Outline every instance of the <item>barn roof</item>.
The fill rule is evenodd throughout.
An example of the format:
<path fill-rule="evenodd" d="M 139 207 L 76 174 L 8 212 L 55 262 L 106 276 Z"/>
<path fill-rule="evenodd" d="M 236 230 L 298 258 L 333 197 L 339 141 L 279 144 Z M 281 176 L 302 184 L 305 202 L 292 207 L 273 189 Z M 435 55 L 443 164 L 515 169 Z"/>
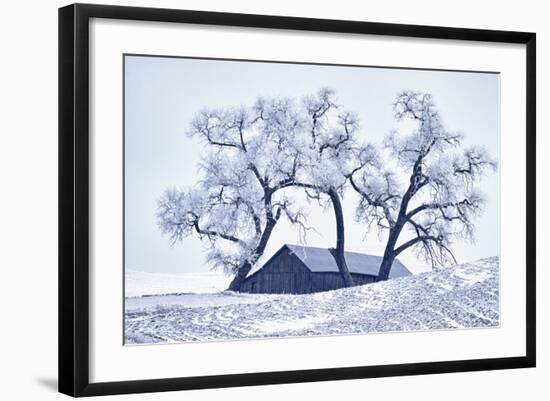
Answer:
<path fill-rule="evenodd" d="M 333 256 L 327 248 L 321 248 L 297 245 L 285 244 L 282 248 L 286 247 L 302 261 L 307 268 L 313 272 L 337 272 L 339 271 Z M 353 252 L 345 252 L 346 263 L 350 273 L 378 276 L 380 265 L 383 257 Z M 390 274 L 390 278 L 407 276 L 412 274 L 400 261 L 396 259 L 393 264 Z"/>

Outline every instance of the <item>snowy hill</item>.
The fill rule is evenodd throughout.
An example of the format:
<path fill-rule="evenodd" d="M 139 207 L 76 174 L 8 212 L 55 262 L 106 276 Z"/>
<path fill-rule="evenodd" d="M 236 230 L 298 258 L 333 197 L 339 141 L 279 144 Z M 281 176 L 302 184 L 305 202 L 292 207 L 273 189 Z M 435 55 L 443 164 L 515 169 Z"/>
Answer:
<path fill-rule="evenodd" d="M 198 341 L 248 338 L 361 333 L 438 329 L 490 327 L 499 325 L 499 258 L 493 257 L 475 262 L 373 284 L 308 295 L 269 295 L 225 293 L 136 298 L 126 303 L 126 343 L 138 343 Z"/>

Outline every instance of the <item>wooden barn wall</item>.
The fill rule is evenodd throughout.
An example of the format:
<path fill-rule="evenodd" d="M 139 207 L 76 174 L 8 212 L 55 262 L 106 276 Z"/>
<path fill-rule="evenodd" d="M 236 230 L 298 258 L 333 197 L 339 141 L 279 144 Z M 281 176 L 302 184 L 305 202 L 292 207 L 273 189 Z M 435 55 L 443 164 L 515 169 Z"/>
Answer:
<path fill-rule="evenodd" d="M 327 272 L 323 273 L 312 273 L 311 276 L 313 292 L 316 292 L 332 290 L 344 287 L 344 283 L 341 274 L 338 272 Z M 352 277 L 356 285 L 360 285 L 370 283 L 375 281 L 375 277 L 366 275 L 356 274 L 352 273 Z"/>
<path fill-rule="evenodd" d="M 241 291 L 251 293 L 266 293 L 299 294 L 318 292 L 331 290 L 343 287 L 343 281 L 340 273 L 334 272 L 313 273 L 305 266 L 301 260 L 285 249 L 280 253 L 278 257 L 272 260 L 257 273 L 247 279 L 241 286 Z M 356 284 L 366 284 L 374 281 L 375 277 L 358 274 L 351 274 Z"/>
<path fill-rule="evenodd" d="M 280 253 L 278 257 L 271 261 L 258 272 L 246 280 L 241 287 L 241 292 L 262 293 L 286 293 L 293 294 L 309 292 L 304 289 L 309 288 L 311 273 L 298 258 L 290 254 L 289 250 L 285 249 Z"/>

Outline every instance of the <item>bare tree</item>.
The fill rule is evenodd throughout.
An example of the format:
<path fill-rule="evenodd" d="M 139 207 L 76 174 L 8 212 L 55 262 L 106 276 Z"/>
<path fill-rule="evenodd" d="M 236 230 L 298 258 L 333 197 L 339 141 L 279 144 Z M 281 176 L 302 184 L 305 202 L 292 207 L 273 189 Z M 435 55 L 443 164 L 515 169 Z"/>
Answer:
<path fill-rule="evenodd" d="M 398 95 L 393 107 L 396 120 L 411 119 L 417 127 L 408 135 L 400 136 L 394 131 L 386 139 L 381 150 L 369 144 L 356 150 L 357 165 L 348 176 L 352 187 L 361 196 L 357 209 L 357 218 L 367 224 L 368 229 L 375 227 L 389 233 L 379 273 L 379 280 L 388 279 L 394 259 L 405 250 L 414 249 L 417 254 L 433 266 L 456 261 L 451 249 L 454 240 L 459 238 L 472 240 L 474 236 L 474 220 L 483 208 L 484 198 L 475 185 L 488 169 L 496 169 L 497 165 L 482 147 L 462 147 L 463 134 L 448 131 L 444 126 L 430 94 L 407 91 Z M 407 232 L 405 240 L 399 241 L 405 228 Z"/>
<path fill-rule="evenodd" d="M 287 98 L 259 99 L 252 108 L 238 108 L 219 110 L 203 110 L 192 121 L 190 135 L 198 137 L 203 141 L 207 150 L 200 166 L 201 180 L 195 188 L 188 190 L 168 189 L 160 200 L 157 216 L 160 229 L 175 242 L 195 233 L 208 245 L 208 260 L 215 267 L 221 267 L 235 276 L 228 289 L 238 291 L 243 281 L 264 252 L 274 228 L 281 217 L 285 217 L 305 234 L 308 229 L 305 214 L 288 194 L 287 188 L 302 188 L 311 197 L 320 198 L 320 194 L 328 194 L 339 211 L 336 219 L 341 222 L 342 237 L 337 241 L 337 253 L 343 254 L 343 219 L 339 196 L 346 179 L 342 173 L 329 179 L 324 175 L 343 163 L 336 157 L 346 154 L 343 145 L 356 129 L 349 113 L 339 115 L 335 124 L 330 122 L 328 111 L 336 107 L 331 101 L 332 91 L 322 89 L 318 95 L 299 102 Z M 345 284 L 352 285 L 351 275 L 345 266 Z"/>

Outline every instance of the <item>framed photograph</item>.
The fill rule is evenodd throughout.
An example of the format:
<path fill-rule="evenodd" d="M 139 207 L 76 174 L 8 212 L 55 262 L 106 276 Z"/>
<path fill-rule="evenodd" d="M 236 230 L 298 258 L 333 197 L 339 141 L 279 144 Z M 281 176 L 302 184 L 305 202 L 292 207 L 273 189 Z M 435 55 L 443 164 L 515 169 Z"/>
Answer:
<path fill-rule="evenodd" d="M 535 34 L 531 33 L 161 9 L 76 4 L 59 9 L 59 391 L 74 396 L 83 396 L 531 367 L 535 366 Z"/>

